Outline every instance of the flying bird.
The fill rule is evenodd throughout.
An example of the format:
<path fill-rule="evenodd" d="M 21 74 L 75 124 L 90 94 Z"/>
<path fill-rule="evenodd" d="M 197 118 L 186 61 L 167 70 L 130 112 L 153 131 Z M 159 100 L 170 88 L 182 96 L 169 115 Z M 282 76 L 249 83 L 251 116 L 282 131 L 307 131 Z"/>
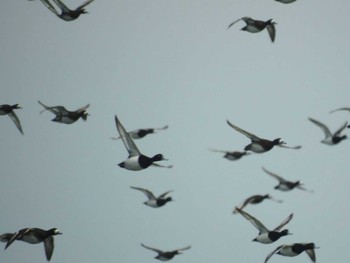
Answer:
<path fill-rule="evenodd" d="M 57 11 L 49 0 L 41 0 L 42 3 L 54 14 L 61 19 L 65 21 L 71 21 L 75 20 L 82 14 L 86 14 L 88 13 L 84 8 L 92 2 L 95 0 L 88 0 L 86 1 L 75 9 L 70 9 L 60 0 L 53 0 L 57 6 L 60 10 L 60 13 Z"/>
<path fill-rule="evenodd" d="M 242 209 L 246 207 L 249 204 L 257 204 L 262 202 L 266 199 L 272 200 L 281 204 L 282 200 L 278 200 L 273 198 L 271 195 L 267 194 L 265 195 L 254 195 L 246 199 L 241 205 L 237 206 L 233 212 L 233 213 L 237 213 L 237 209 L 236 208 Z"/>
<path fill-rule="evenodd" d="M 116 115 L 115 117 L 115 121 L 118 132 L 129 154 L 128 159 L 118 164 L 119 166 L 128 170 L 137 171 L 145 169 L 152 165 L 153 166 L 169 168 L 172 168 L 172 166 L 164 166 L 154 163 L 157 161 L 166 160 L 162 154 L 157 154 L 152 157 L 148 157 L 142 154 L 138 149 L 136 145 L 121 123 L 120 122 Z"/>
<path fill-rule="evenodd" d="M 275 254 L 278 254 L 284 256 L 293 257 L 298 255 L 305 251 L 313 262 L 315 263 L 316 261 L 316 255 L 314 249 L 318 249 L 317 248 L 314 243 L 293 243 L 295 244 L 284 245 L 280 245 L 267 256 L 264 262 L 265 263 Z"/>
<path fill-rule="evenodd" d="M 81 118 L 85 121 L 86 121 L 89 114 L 88 114 L 86 110 L 90 105 L 88 104 L 80 108 L 75 111 L 69 111 L 63 106 L 47 106 L 42 103 L 42 102 L 38 101 L 38 103 L 44 107 L 45 109 L 40 112 L 41 113 L 47 110 L 56 115 L 54 119 L 52 119 L 52 121 L 60 123 L 69 124 L 71 124 L 75 122 L 80 118 Z"/>
<path fill-rule="evenodd" d="M 14 111 L 16 109 L 21 109 L 21 106 L 18 104 L 11 105 L 5 104 L 4 105 L 0 105 L 0 115 L 8 115 L 14 123 L 18 129 L 22 134 L 23 136 L 23 130 L 20 122 L 19 119 Z"/>
<path fill-rule="evenodd" d="M 288 181 L 281 177 L 276 174 L 269 171 L 263 167 L 262 168 L 265 173 L 266 171 L 266 173 L 279 181 L 279 184 L 273 188 L 283 191 L 289 191 L 295 188 L 296 188 L 309 192 L 313 192 L 312 190 L 308 190 L 303 187 L 302 186 L 302 182 L 298 180 L 299 181 L 294 182 Z"/>
<path fill-rule="evenodd" d="M 256 20 L 246 16 L 238 19 L 229 24 L 228 29 L 236 23 L 242 20 L 247 24 L 240 30 L 245 31 L 252 33 L 256 33 L 260 32 L 266 28 L 269 34 L 271 41 L 274 42 L 276 34 L 276 31 L 275 26 L 277 23 L 272 19 L 270 19 L 266 21 Z"/>
<path fill-rule="evenodd" d="M 314 119 L 310 118 L 308 118 L 309 120 L 320 128 L 321 128 L 325 135 L 325 137 L 321 142 L 328 145 L 333 145 L 337 144 L 343 140 L 347 138 L 347 136 L 345 135 L 341 135 L 342 131 L 346 128 L 348 127 L 348 123 L 346 121 L 333 135 L 327 126 L 320 122 Z"/>
<path fill-rule="evenodd" d="M 57 228 L 53 228 L 48 230 L 44 230 L 39 228 L 24 228 L 15 233 L 9 238 L 5 247 L 6 250 L 15 240 L 19 240 L 32 244 L 37 244 L 43 242 L 44 244 L 45 251 L 47 260 L 50 261 L 51 258 L 53 253 L 54 247 L 54 237 L 55 235 L 59 235 L 61 234 Z"/>
<path fill-rule="evenodd" d="M 244 152 L 236 151 L 228 151 L 212 149 L 208 149 L 214 152 L 224 153 L 224 155 L 223 157 L 231 161 L 238 160 L 242 158 L 243 156 L 251 154 L 249 152 L 243 151 Z"/>
<path fill-rule="evenodd" d="M 182 254 L 181 252 L 185 250 L 187 250 L 191 248 L 191 246 L 189 246 L 179 249 L 172 251 L 165 252 L 155 248 L 149 247 L 143 244 L 140 245 L 145 248 L 153 251 L 159 254 L 155 257 L 155 258 L 162 261 L 166 261 L 170 260 L 176 255 Z"/>
<path fill-rule="evenodd" d="M 146 189 L 142 188 L 136 187 L 131 186 L 132 189 L 138 190 L 142 192 L 147 196 L 148 200 L 144 202 L 144 204 L 151 207 L 156 208 L 163 206 L 168 202 L 171 201 L 173 201 L 172 197 L 166 197 L 166 195 L 173 191 L 171 190 L 166 192 L 162 194 L 157 197 L 150 191 Z"/>
<path fill-rule="evenodd" d="M 128 132 L 128 133 L 132 139 L 139 139 L 145 137 L 146 135 L 156 133 L 157 130 L 164 130 L 168 128 L 168 125 L 165 126 L 160 128 L 155 128 L 139 129 L 132 131 Z M 117 137 L 112 137 L 112 139 L 116 140 L 122 138 L 119 136 Z"/>
<path fill-rule="evenodd" d="M 300 146 L 296 146 L 292 147 L 284 146 L 285 142 L 283 142 L 281 138 L 278 138 L 271 141 L 271 140 L 264 139 L 260 138 L 257 136 L 244 130 L 233 124 L 227 120 L 228 125 L 232 127 L 234 129 L 247 137 L 251 140 L 251 143 L 244 148 L 244 150 L 248 151 L 248 150 L 252 151 L 256 153 L 262 153 L 266 152 L 270 150 L 275 146 L 292 149 L 299 149 L 302 147 Z"/>
<path fill-rule="evenodd" d="M 238 208 L 235 209 L 246 219 L 256 227 L 259 231 L 259 235 L 255 238 L 253 240 L 264 244 L 268 244 L 272 243 L 276 241 L 281 237 L 283 236 L 290 235 L 288 229 L 281 230 L 293 217 L 293 213 L 291 214 L 278 226 L 272 230 L 267 229 L 260 221 L 251 215 L 244 211 Z"/>

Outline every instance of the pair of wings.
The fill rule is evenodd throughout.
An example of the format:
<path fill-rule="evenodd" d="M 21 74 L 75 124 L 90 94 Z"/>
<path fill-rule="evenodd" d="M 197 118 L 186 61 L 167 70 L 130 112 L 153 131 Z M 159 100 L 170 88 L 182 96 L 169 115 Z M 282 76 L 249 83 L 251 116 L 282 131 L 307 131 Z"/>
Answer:
<path fill-rule="evenodd" d="M 327 126 L 320 122 L 314 119 L 310 118 L 308 118 L 309 120 L 323 130 L 324 134 L 325 134 L 326 138 L 336 136 L 340 136 L 341 132 L 348 126 L 348 123 L 346 121 L 333 135 L 330 130 Z"/>
<path fill-rule="evenodd" d="M 44 230 L 33 228 L 25 228 L 13 234 L 5 234 L 1 236 L 2 238 L 7 239 L 7 243 L 5 247 L 6 250 L 15 240 L 16 240 L 20 238 L 24 235 L 31 231 L 44 231 Z M 53 253 L 54 247 L 54 240 L 53 236 L 49 236 L 43 241 L 44 243 L 45 252 L 47 260 L 50 261 L 51 258 Z"/>
<path fill-rule="evenodd" d="M 168 253 L 163 251 L 162 251 L 158 249 L 147 246 L 141 243 L 141 246 L 145 248 L 153 251 L 159 253 L 157 254 L 161 254 Z M 170 252 L 170 253 L 183 251 L 186 250 L 190 249 L 191 247 L 192 246 L 188 246 L 180 249 L 177 249 L 173 251 Z"/>
<path fill-rule="evenodd" d="M 266 140 L 259 137 L 233 124 L 229 121 L 227 119 L 227 124 L 234 129 L 247 137 L 253 142 L 257 142 L 261 141 Z M 299 149 L 301 148 L 300 144 L 299 146 L 293 146 L 293 147 L 282 145 L 276 145 L 283 148 L 295 149 Z"/>
<path fill-rule="evenodd" d="M 289 246 L 293 246 L 294 244 L 290 245 L 281 245 L 279 246 L 269 254 L 266 258 L 264 262 L 265 263 L 276 253 L 277 253 L 282 249 Z M 314 249 L 307 249 L 309 250 L 305 250 L 305 251 L 313 262 L 316 262 L 316 255 Z"/>
<path fill-rule="evenodd" d="M 51 112 L 56 115 L 60 116 L 62 115 L 64 116 L 69 114 L 72 113 L 72 112 L 67 110 L 64 106 L 55 106 L 49 107 L 51 106 L 46 106 L 46 105 L 39 101 L 37 102 L 45 108 L 45 109 L 40 112 L 41 113 L 42 113 L 47 110 Z M 91 105 L 89 104 L 86 105 L 80 108 L 75 111 L 74 112 L 79 113 L 84 111 Z"/>
<path fill-rule="evenodd" d="M 142 188 L 136 187 L 131 186 L 132 189 L 138 190 L 142 192 L 146 195 L 148 199 L 153 200 L 161 199 L 165 198 L 165 196 L 171 192 L 173 191 L 171 190 L 166 192 L 158 196 L 158 198 L 156 198 L 154 194 L 150 191 L 146 189 Z"/>
<path fill-rule="evenodd" d="M 238 206 L 239 209 L 243 209 L 245 207 L 249 204 L 253 202 L 257 197 L 261 197 L 261 195 L 254 195 L 246 199 L 243 203 Z M 276 199 L 272 197 L 269 195 L 268 199 L 275 201 L 279 203 L 283 202 L 281 201 L 283 200 Z M 236 209 L 235 208 L 234 213 L 237 213 Z"/>
<path fill-rule="evenodd" d="M 50 0 L 41 0 L 42 3 L 51 11 L 56 15 L 58 16 L 60 15 L 54 7 L 49 1 Z M 58 7 L 63 11 L 61 12 L 68 12 L 72 11 L 60 0 L 53 0 Z M 87 0 L 81 5 L 76 8 L 76 10 L 79 10 L 83 8 L 95 0 Z"/>
<path fill-rule="evenodd" d="M 259 234 L 264 233 L 270 232 L 270 230 L 265 227 L 260 221 L 251 215 L 244 211 L 238 208 L 235 209 L 245 218 L 250 222 L 259 230 Z M 292 213 L 282 222 L 275 228 L 271 231 L 280 231 L 285 225 L 289 223 L 289 222 L 293 217 L 293 213 Z"/>

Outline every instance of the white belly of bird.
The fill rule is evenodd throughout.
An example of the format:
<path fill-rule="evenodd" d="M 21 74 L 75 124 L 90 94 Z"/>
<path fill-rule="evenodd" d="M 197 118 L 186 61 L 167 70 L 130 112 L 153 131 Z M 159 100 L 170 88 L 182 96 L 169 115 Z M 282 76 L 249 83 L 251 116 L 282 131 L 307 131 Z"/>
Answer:
<path fill-rule="evenodd" d="M 281 255 L 286 256 L 293 257 L 299 255 L 297 254 L 294 252 L 293 252 L 291 247 L 289 245 L 288 247 L 282 248 L 279 252 Z"/>
<path fill-rule="evenodd" d="M 141 167 L 138 161 L 139 157 L 140 156 L 133 156 L 135 157 L 131 157 L 124 161 L 125 166 L 125 170 L 126 169 L 134 171 L 138 171 L 143 169 L 145 169 Z"/>
<path fill-rule="evenodd" d="M 258 236 L 256 238 L 257 241 L 264 244 L 269 244 L 273 242 L 269 239 L 268 234 L 269 233 L 264 233 L 262 234 L 261 234 Z"/>

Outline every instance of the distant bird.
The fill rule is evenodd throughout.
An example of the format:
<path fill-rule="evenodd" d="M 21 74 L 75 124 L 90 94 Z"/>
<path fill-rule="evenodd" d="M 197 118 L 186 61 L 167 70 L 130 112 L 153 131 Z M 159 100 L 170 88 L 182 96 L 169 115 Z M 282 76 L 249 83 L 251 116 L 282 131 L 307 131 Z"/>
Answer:
<path fill-rule="evenodd" d="M 0 235 L 0 241 L 3 242 L 7 243 L 15 233 L 7 233 Z"/>
<path fill-rule="evenodd" d="M 38 103 L 44 107 L 45 109 L 40 112 L 41 113 L 47 110 L 56 115 L 56 116 L 52 121 L 60 123 L 69 124 L 71 124 L 75 122 L 80 118 L 81 118 L 85 121 L 86 121 L 89 114 L 88 114 L 86 110 L 90 105 L 88 104 L 80 108 L 75 111 L 68 111 L 65 107 L 61 106 L 47 106 L 42 103 L 42 102 L 38 101 Z"/>
<path fill-rule="evenodd" d="M 274 0 L 281 3 L 287 4 L 297 1 L 295 0 Z"/>
<path fill-rule="evenodd" d="M 271 41 L 274 42 L 276 33 L 275 26 L 277 23 L 272 19 L 266 20 L 268 21 L 255 20 L 250 17 L 243 17 L 241 18 L 236 20 L 230 24 L 229 25 L 227 29 L 228 29 L 236 23 L 242 20 L 246 23 L 246 24 L 247 25 L 240 29 L 243 31 L 247 31 L 251 33 L 255 33 L 260 32 L 266 28 L 268 31 Z"/>
<path fill-rule="evenodd" d="M 293 243 L 295 244 L 285 245 L 280 245 L 267 256 L 264 262 L 265 263 L 275 254 L 278 254 L 284 256 L 293 257 L 298 255 L 305 251 L 313 262 L 315 263 L 316 261 L 316 255 L 314 249 L 318 249 L 317 248 L 314 243 Z"/>
<path fill-rule="evenodd" d="M 264 244 L 268 244 L 272 243 L 276 241 L 281 237 L 283 236 L 290 235 L 288 229 L 281 230 L 293 217 L 293 213 L 288 216 L 281 224 L 274 229 L 272 230 L 267 229 L 260 221 L 251 215 L 244 211 L 238 208 L 235 209 L 246 219 L 256 227 L 259 231 L 259 235 L 255 238 L 253 240 Z"/>
<path fill-rule="evenodd" d="M 228 125 L 232 127 L 234 129 L 247 137 L 251 140 L 251 143 L 244 148 L 244 150 L 248 151 L 248 150 L 252 151 L 256 153 L 262 153 L 266 152 L 270 150 L 275 146 L 292 149 L 299 149 L 302 147 L 300 146 L 296 146 L 292 147 L 284 146 L 285 142 L 283 142 L 281 138 L 277 138 L 277 139 L 270 141 L 272 140 L 263 139 L 236 126 L 227 120 Z"/>
<path fill-rule="evenodd" d="M 350 113 L 350 108 L 348 107 L 344 107 L 340 108 L 330 111 L 330 113 L 333 113 L 339 111 L 349 111 Z"/>
<path fill-rule="evenodd" d="M 146 195 L 149 200 L 147 200 L 144 204 L 151 207 L 156 208 L 163 206 L 167 203 L 167 202 L 172 201 L 172 197 L 166 197 L 167 194 L 173 191 L 171 190 L 166 192 L 162 194 L 157 197 L 150 191 L 146 189 L 142 188 L 136 187 L 131 186 L 132 189 L 138 190 L 142 192 Z"/>
<path fill-rule="evenodd" d="M 185 250 L 187 250 L 191 248 L 191 246 L 189 246 L 179 249 L 173 251 L 165 252 L 161 251 L 161 250 L 149 247 L 143 244 L 140 245 L 144 247 L 145 248 L 151 250 L 159 254 L 155 257 L 155 258 L 162 261 L 166 261 L 170 260 L 176 255 L 182 254 L 181 252 Z"/>
<path fill-rule="evenodd" d="M 44 230 L 39 228 L 24 228 L 13 234 L 11 238 L 10 237 L 5 247 L 6 250 L 15 240 L 19 240 L 32 244 L 37 244 L 43 242 L 44 244 L 45 251 L 47 260 L 50 261 L 51 258 L 53 253 L 54 247 L 54 238 L 53 236 L 62 234 L 57 228 L 53 228 L 48 230 Z"/>
<path fill-rule="evenodd" d="M 122 140 L 129 154 L 129 155 L 128 159 L 118 164 L 119 166 L 128 170 L 137 171 L 148 168 L 151 165 L 159 167 L 172 168 L 172 166 L 164 166 L 154 163 L 157 161 L 166 160 L 168 160 L 164 158 L 162 154 L 158 154 L 152 157 L 148 157 L 144 155 L 140 152 L 130 136 L 122 125 L 116 115 L 115 117 L 115 121 L 117 129 Z"/>
<path fill-rule="evenodd" d="M 296 188 L 309 192 L 313 192 L 312 190 L 308 190 L 303 187 L 302 186 L 302 182 L 300 181 L 293 182 L 285 180 L 285 179 L 278 175 L 269 171 L 263 167 L 262 166 L 263 171 L 279 181 L 279 184 L 273 188 L 283 191 L 289 191 L 295 188 Z"/>
<path fill-rule="evenodd" d="M 92 2 L 95 0 L 88 0 L 83 3 L 83 4 L 72 10 L 67 7 L 61 0 L 53 0 L 58 7 L 60 9 L 61 13 L 58 12 L 50 2 L 49 0 L 41 0 L 42 3 L 53 13 L 58 17 L 63 20 L 66 21 L 72 21 L 76 19 L 82 14 L 87 14 L 88 12 L 83 8 Z"/>
<path fill-rule="evenodd" d="M 139 139 L 144 137 L 149 134 L 156 133 L 156 130 L 164 130 L 168 128 L 168 125 L 165 126 L 160 128 L 155 128 L 139 129 L 132 131 L 128 132 L 128 133 L 132 139 Z M 112 139 L 116 140 L 122 138 L 119 136 L 117 137 L 112 137 Z"/>
<path fill-rule="evenodd" d="M 265 195 L 254 195 L 248 198 L 240 205 L 236 207 L 237 208 L 241 209 L 245 208 L 248 204 L 256 204 L 260 203 L 266 199 L 269 199 L 277 202 L 280 203 L 282 202 L 282 200 L 278 200 L 273 198 L 271 195 L 267 194 Z M 235 209 L 233 212 L 233 213 L 237 213 L 237 209 Z"/>
<path fill-rule="evenodd" d="M 244 152 L 236 151 L 228 151 L 212 149 L 208 149 L 214 152 L 217 152 L 224 153 L 224 155 L 223 157 L 231 161 L 238 160 L 242 158 L 243 156 L 251 154 L 249 152 L 243 151 Z"/>
<path fill-rule="evenodd" d="M 348 126 L 348 123 L 346 121 L 333 135 L 327 126 L 320 122 L 314 119 L 310 118 L 308 118 L 308 119 L 320 128 L 321 128 L 325 135 L 325 137 L 321 142 L 328 145 L 333 145 L 337 144 L 343 140 L 347 138 L 347 136 L 345 135 L 341 135 L 342 131 Z"/>
<path fill-rule="evenodd" d="M 14 111 L 16 109 L 21 109 L 21 106 L 18 104 L 11 105 L 5 104 L 4 105 L 0 105 L 0 115 L 8 115 L 12 120 L 15 124 L 18 129 L 22 134 L 22 135 L 24 134 L 22 129 L 21 124 L 18 117 L 17 116 Z"/>

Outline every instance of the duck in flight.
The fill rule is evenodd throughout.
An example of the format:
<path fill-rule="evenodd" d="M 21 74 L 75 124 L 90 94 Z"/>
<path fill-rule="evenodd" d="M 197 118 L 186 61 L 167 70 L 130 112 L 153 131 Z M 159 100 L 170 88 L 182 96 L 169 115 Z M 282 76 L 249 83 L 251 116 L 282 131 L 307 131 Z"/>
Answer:
<path fill-rule="evenodd" d="M 264 244 L 268 244 L 272 243 L 276 241 L 281 237 L 283 236 L 290 235 L 289 231 L 287 229 L 281 230 L 293 217 L 293 213 L 288 216 L 281 224 L 272 230 L 267 229 L 260 221 L 248 213 L 236 207 L 236 210 L 246 219 L 256 227 L 259 231 L 259 235 L 255 238 L 253 240 Z"/>
<path fill-rule="evenodd" d="M 52 121 L 60 123 L 69 124 L 71 124 L 75 122 L 80 118 L 81 118 L 85 121 L 86 121 L 89 114 L 88 114 L 86 110 L 90 105 L 88 104 L 80 108 L 75 111 L 69 111 L 63 106 L 47 106 L 41 102 L 39 101 L 37 102 L 45 108 L 45 109 L 40 112 L 41 113 L 42 113 L 47 110 L 56 115 L 54 119 L 52 119 Z"/>
<path fill-rule="evenodd" d="M 148 157 L 142 154 L 138 149 L 136 145 L 119 120 L 117 116 L 115 116 L 115 121 L 118 132 L 129 154 L 128 159 L 118 164 L 119 166 L 128 170 L 137 171 L 145 169 L 152 165 L 153 166 L 169 168 L 172 168 L 172 165 L 167 166 L 163 166 L 154 162 L 159 161 L 166 160 L 162 154 L 157 154 L 152 157 Z"/>
<path fill-rule="evenodd" d="M 156 133 L 157 130 L 164 130 L 168 128 L 169 127 L 167 124 L 166 126 L 159 128 L 151 128 L 139 129 L 128 132 L 128 133 L 132 139 L 139 139 L 145 137 L 146 135 Z M 120 136 L 116 137 L 112 137 L 112 139 L 117 140 L 121 138 Z"/>
<path fill-rule="evenodd" d="M 173 201 L 172 197 L 166 197 L 166 195 L 173 191 L 171 190 L 166 192 L 162 194 L 157 197 L 150 191 L 146 189 L 142 188 L 136 187 L 131 186 L 132 189 L 138 190 L 142 192 L 147 196 L 148 200 L 144 202 L 144 204 L 151 207 L 156 208 L 163 206 L 168 202 L 171 201 Z"/>
<path fill-rule="evenodd" d="M 171 251 L 169 251 L 165 252 L 158 249 L 153 248 L 145 245 L 143 244 L 140 245 L 145 248 L 153 251 L 159 254 L 155 257 L 155 258 L 162 261 L 166 261 L 170 260 L 176 255 L 182 254 L 181 252 L 185 250 L 187 250 L 191 248 L 191 246 L 189 246 L 179 249 Z"/>
<path fill-rule="evenodd" d="M 343 140 L 347 138 L 347 136 L 345 135 L 341 135 L 341 134 L 344 129 L 348 127 L 348 123 L 346 121 L 333 135 L 330 130 L 327 126 L 320 122 L 314 119 L 310 118 L 308 118 L 309 120 L 320 128 L 321 128 L 325 135 L 325 137 L 321 142 L 328 145 L 334 145 L 339 143 Z"/>
<path fill-rule="evenodd" d="M 242 158 L 242 157 L 250 154 L 250 153 L 246 151 L 240 152 L 242 151 L 228 151 L 212 149 L 208 149 L 214 152 L 224 153 L 224 155 L 223 157 L 231 161 L 238 160 Z"/>
<path fill-rule="evenodd" d="M 265 195 L 255 195 L 251 196 L 244 201 L 241 205 L 237 206 L 236 207 L 233 212 L 234 214 L 238 212 L 236 208 L 238 208 L 242 210 L 244 208 L 249 204 L 257 204 L 262 202 L 266 199 L 267 199 L 280 203 L 282 202 L 282 200 L 278 200 L 272 197 L 271 195 L 267 194 Z"/>
<path fill-rule="evenodd" d="M 271 252 L 270 253 L 266 258 L 264 262 L 265 263 L 275 254 L 278 254 L 284 256 L 293 257 L 298 255 L 305 251 L 313 262 L 315 263 L 316 261 L 316 255 L 314 249 L 318 249 L 317 248 L 314 243 L 295 243 L 293 244 L 285 245 L 281 245 L 279 246 Z"/>
<path fill-rule="evenodd" d="M 295 147 L 284 146 L 285 142 L 283 142 L 281 138 L 279 138 L 272 140 L 263 139 L 251 133 L 244 130 L 233 124 L 227 120 L 228 125 L 234 129 L 247 137 L 251 140 L 251 143 L 247 145 L 244 149 L 246 151 L 250 150 L 251 151 L 257 153 L 262 153 L 266 152 L 270 150 L 275 146 L 292 149 L 299 149 L 302 147 L 300 146 L 293 146 Z"/>
<path fill-rule="evenodd" d="M 5 104 L 4 105 L 0 105 L 0 115 L 8 115 L 14 123 L 18 129 L 21 133 L 23 136 L 23 130 L 19 119 L 14 111 L 16 109 L 21 109 L 21 106 L 18 104 L 11 105 Z"/>
<path fill-rule="evenodd" d="M 266 21 L 256 20 L 246 16 L 238 19 L 229 24 L 228 29 L 241 20 L 245 22 L 246 24 L 247 25 L 240 29 L 243 31 L 246 31 L 252 33 L 256 33 L 260 32 L 266 28 L 269 34 L 271 41 L 273 42 L 275 41 L 276 31 L 275 26 L 277 23 L 272 19 L 270 19 Z"/>
<path fill-rule="evenodd" d="M 24 228 L 13 234 L 10 238 L 7 235 L 6 237 L 8 240 L 6 245 L 5 248 L 6 250 L 15 240 L 19 240 L 32 244 L 37 244 L 43 242 L 44 244 L 45 252 L 47 260 L 50 261 L 51 258 L 53 253 L 54 247 L 54 238 L 55 237 L 53 236 L 63 234 L 59 232 L 57 228 L 53 228 L 48 230 L 44 230 L 39 228 Z"/>
<path fill-rule="evenodd" d="M 61 14 L 57 11 L 49 0 L 41 0 L 42 3 L 54 14 L 61 19 L 65 21 L 71 21 L 75 20 L 82 14 L 86 14 L 88 13 L 84 8 L 92 2 L 95 0 L 88 0 L 86 1 L 75 9 L 70 9 L 60 0 L 53 0 L 56 5 L 57 5 L 61 12 Z"/>
<path fill-rule="evenodd" d="M 299 181 L 294 182 L 288 181 L 280 176 L 262 167 L 263 171 L 266 172 L 266 173 L 279 181 L 279 184 L 273 188 L 283 191 L 289 191 L 295 188 L 309 192 L 313 192 L 312 190 L 308 190 L 303 187 L 302 186 L 302 182 L 298 180 Z"/>

